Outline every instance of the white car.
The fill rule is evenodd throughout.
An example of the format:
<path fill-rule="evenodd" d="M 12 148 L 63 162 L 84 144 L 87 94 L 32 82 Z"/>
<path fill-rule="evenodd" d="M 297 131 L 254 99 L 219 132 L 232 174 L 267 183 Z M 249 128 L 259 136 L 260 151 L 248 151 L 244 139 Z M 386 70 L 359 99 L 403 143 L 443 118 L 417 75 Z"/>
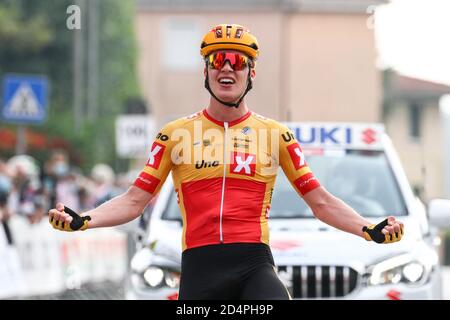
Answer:
<path fill-rule="evenodd" d="M 335 229 L 314 218 L 310 209 L 297 194 L 280 169 L 273 196 L 270 214 L 270 244 L 280 279 L 285 283 L 293 298 L 304 299 L 442 299 L 438 229 L 450 227 L 450 201 L 438 199 L 431 201 L 427 209 L 413 193 L 390 140 L 381 124 L 309 123 L 287 123 L 300 143 L 309 165 L 323 186 L 372 222 L 378 223 L 390 215 L 396 216 L 405 226 L 405 235 L 401 241 L 393 244 L 377 244 Z M 175 192 L 170 178 L 168 178 L 155 205 L 140 248 L 132 258 L 125 296 L 129 299 L 176 299 L 180 275 L 182 225 Z"/>

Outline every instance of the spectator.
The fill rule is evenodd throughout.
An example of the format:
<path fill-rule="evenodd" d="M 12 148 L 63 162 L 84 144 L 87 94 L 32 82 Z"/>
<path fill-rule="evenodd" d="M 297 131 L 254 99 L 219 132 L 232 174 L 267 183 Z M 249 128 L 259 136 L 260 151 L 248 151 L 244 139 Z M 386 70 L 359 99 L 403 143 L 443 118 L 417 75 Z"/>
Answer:
<path fill-rule="evenodd" d="M 11 234 L 9 230 L 8 221 L 10 214 L 7 204 L 9 195 L 11 191 L 12 185 L 10 176 L 8 170 L 7 166 L 3 159 L 0 159 L 0 222 L 3 227 L 4 231 L 8 244 L 12 244 L 12 239 Z"/>
<path fill-rule="evenodd" d="M 91 171 L 91 177 L 94 183 L 93 198 L 92 197 L 93 208 L 112 198 L 120 193 L 119 191 L 115 190 L 114 181 L 115 183 L 115 173 L 109 165 L 100 163 L 94 166 Z"/>
<path fill-rule="evenodd" d="M 60 150 L 56 150 L 52 152 L 49 160 L 45 164 L 42 171 L 43 175 L 42 180 L 45 194 L 51 203 L 57 199 L 57 185 L 58 179 L 64 176 L 69 172 L 68 159 L 67 155 L 64 151 Z"/>
<path fill-rule="evenodd" d="M 8 198 L 8 205 L 12 214 L 19 214 L 27 217 L 30 223 L 37 223 L 45 215 L 48 204 L 39 180 L 39 168 L 35 159 L 27 155 L 19 155 L 11 158 L 7 163 L 10 171 L 13 176 L 13 180 L 11 192 Z"/>

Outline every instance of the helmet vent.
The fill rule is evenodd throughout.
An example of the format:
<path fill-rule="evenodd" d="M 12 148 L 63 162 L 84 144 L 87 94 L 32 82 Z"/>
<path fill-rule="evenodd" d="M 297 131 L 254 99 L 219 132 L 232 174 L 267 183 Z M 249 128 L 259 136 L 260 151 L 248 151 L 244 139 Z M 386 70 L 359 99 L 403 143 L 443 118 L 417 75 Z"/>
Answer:
<path fill-rule="evenodd" d="M 231 31 L 232 27 L 231 25 L 227 25 L 226 28 L 226 37 L 229 38 L 231 37 Z"/>
<path fill-rule="evenodd" d="M 217 26 L 214 31 L 215 31 L 215 37 L 218 38 L 222 38 L 223 34 L 222 36 L 222 28 L 221 26 Z"/>
<path fill-rule="evenodd" d="M 243 33 L 243 29 L 241 28 L 237 28 L 235 35 L 235 38 L 239 38 L 238 39 L 242 37 Z"/>

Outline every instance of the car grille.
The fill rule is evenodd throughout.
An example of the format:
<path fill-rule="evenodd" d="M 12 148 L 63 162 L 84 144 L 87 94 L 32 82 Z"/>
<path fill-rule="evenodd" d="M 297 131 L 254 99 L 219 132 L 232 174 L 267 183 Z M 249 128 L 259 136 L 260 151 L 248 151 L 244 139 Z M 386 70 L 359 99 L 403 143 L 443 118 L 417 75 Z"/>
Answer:
<path fill-rule="evenodd" d="M 278 266 L 278 275 L 287 285 L 293 298 L 325 298 L 342 297 L 352 292 L 357 287 L 358 281 L 358 272 L 349 267 L 343 266 Z"/>

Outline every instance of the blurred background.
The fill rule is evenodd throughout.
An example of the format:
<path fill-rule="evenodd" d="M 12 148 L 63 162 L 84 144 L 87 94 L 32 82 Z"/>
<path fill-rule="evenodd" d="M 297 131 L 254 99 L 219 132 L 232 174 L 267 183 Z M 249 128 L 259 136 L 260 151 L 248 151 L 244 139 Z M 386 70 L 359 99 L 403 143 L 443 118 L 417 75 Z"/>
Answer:
<path fill-rule="evenodd" d="M 450 42 L 446 40 L 450 31 L 450 3 L 445 0 L 206 0 L 0 0 L 0 76 L 1 80 L 0 177 L 0 298 L 122 298 L 121 285 L 128 268 L 128 259 L 134 251 L 134 223 L 120 227 L 74 234 L 54 233 L 45 218 L 49 208 L 60 200 L 77 211 L 87 210 L 126 190 L 144 164 L 150 143 L 159 128 L 169 120 L 193 113 L 207 106 L 210 97 L 203 86 L 203 64 L 199 51 L 202 36 L 215 25 L 222 23 L 237 23 L 246 26 L 258 38 L 261 50 L 254 87 L 247 99 L 250 108 L 256 112 L 281 121 L 305 121 L 382 122 L 395 145 L 414 191 L 426 203 L 433 198 L 450 198 Z M 450 233 L 443 244 L 442 263 L 450 266 Z M 448 300 L 450 283 L 447 267 L 444 287 Z"/>

